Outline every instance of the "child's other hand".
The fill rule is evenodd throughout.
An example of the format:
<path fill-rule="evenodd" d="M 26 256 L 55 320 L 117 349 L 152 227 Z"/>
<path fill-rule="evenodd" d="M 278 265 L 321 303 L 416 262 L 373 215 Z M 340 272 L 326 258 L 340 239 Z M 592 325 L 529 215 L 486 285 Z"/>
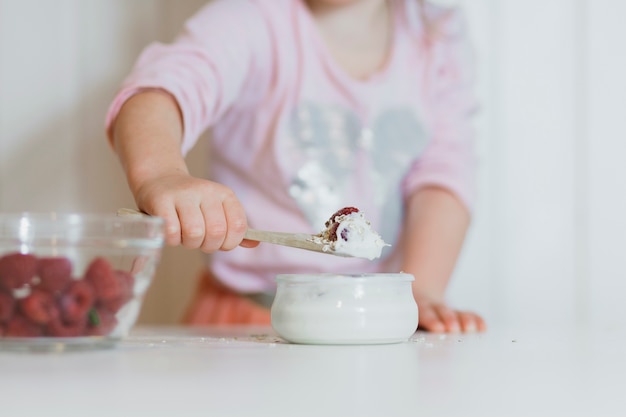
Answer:
<path fill-rule="evenodd" d="M 464 332 L 469 333 L 486 331 L 486 325 L 483 319 L 477 313 L 462 311 L 458 311 L 450 308 L 443 302 L 438 301 L 425 297 L 415 296 L 418 305 L 419 315 L 419 320 L 418 329 L 436 333 L 455 333 Z"/>
<path fill-rule="evenodd" d="M 248 227 L 245 210 L 232 190 L 226 186 L 204 179 L 197 178 L 185 173 L 156 177 L 142 183 L 135 191 L 135 198 L 139 209 L 149 214 L 164 218 L 166 223 L 166 243 L 173 246 L 181 244 L 187 248 L 193 249 L 200 248 L 203 252 L 210 253 L 220 250 L 231 250 L 239 245 L 249 247 L 255 247 L 258 243 L 242 239 Z"/>

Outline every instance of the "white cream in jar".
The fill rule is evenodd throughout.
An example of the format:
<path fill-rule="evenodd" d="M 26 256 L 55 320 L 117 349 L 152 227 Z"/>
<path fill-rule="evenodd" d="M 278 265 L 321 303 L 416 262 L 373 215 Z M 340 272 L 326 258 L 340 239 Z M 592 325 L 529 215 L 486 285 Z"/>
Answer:
<path fill-rule="evenodd" d="M 412 275 L 401 273 L 378 273 L 376 274 L 285 274 L 276 276 L 277 292 L 271 310 L 271 319 L 274 330 L 283 338 L 293 343 L 312 344 L 372 344 L 395 343 L 406 341 L 416 330 L 418 322 L 418 309 L 412 294 L 411 284 L 414 279 Z"/>

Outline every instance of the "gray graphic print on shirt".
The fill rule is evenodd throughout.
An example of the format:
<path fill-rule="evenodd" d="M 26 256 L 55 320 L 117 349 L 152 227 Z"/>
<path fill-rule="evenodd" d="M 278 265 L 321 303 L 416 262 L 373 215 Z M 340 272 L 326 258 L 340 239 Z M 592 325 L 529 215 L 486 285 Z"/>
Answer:
<path fill-rule="evenodd" d="M 402 210 L 402 198 L 400 184 L 411 165 L 423 152 L 428 144 L 428 137 L 414 113 L 408 108 L 389 109 L 376 117 L 368 126 L 350 109 L 333 106 L 324 106 L 312 103 L 301 103 L 292 114 L 286 163 L 293 174 L 289 191 L 315 230 L 322 230 L 325 222 L 334 211 L 347 205 L 353 205 L 365 212 L 366 216 L 380 233 L 384 240 L 392 244 L 396 242 Z"/>

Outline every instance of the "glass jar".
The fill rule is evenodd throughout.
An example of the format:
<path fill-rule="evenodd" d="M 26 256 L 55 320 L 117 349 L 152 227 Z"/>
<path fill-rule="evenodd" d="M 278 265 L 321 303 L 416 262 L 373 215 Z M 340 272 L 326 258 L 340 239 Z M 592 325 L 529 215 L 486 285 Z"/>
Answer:
<path fill-rule="evenodd" d="M 272 327 L 283 338 L 293 343 L 312 344 L 372 344 L 395 343 L 406 341 L 417 329 L 418 319 L 418 309 L 412 293 L 411 283 L 414 279 L 413 275 L 401 273 L 376 273 L 372 274 L 281 274 L 276 277 L 277 291 L 271 310 Z"/>

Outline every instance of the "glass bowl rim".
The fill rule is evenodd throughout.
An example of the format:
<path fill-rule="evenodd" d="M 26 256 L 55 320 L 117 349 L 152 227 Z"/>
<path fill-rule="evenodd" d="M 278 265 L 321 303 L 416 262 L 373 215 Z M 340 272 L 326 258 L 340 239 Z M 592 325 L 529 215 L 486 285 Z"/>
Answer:
<path fill-rule="evenodd" d="M 115 213 L 105 212 L 87 212 L 65 211 L 16 211 L 14 212 L 0 212 L 0 223 L 11 221 L 19 221 L 22 219 L 28 219 L 35 222 L 48 223 L 67 223 L 65 224 L 103 223 L 142 224 L 164 225 L 165 220 L 155 216 L 120 216 Z"/>

